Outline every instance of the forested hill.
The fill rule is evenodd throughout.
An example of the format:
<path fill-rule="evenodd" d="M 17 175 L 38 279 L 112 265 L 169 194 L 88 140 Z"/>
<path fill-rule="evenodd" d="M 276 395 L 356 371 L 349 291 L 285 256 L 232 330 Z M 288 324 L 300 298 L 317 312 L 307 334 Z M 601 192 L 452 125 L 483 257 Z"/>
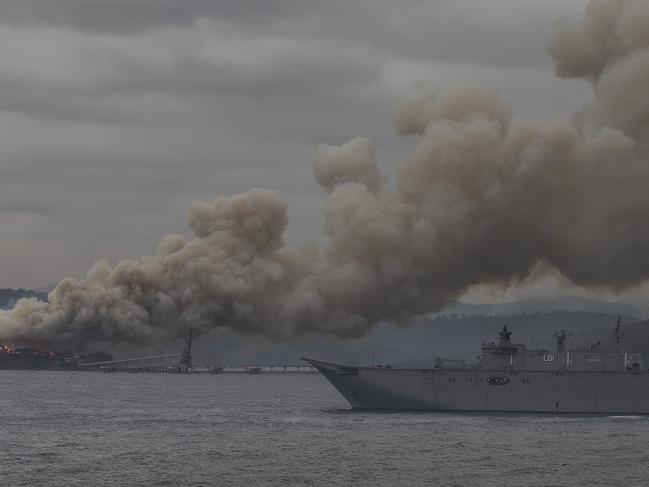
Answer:
<path fill-rule="evenodd" d="M 572 350 L 582 349 L 595 342 L 605 343 L 613 338 L 618 315 L 586 312 L 560 311 L 543 313 L 529 313 L 493 316 L 463 315 L 442 315 L 421 317 L 400 325 L 381 323 L 362 338 L 342 340 L 331 336 L 311 334 L 280 342 L 268 340 L 260 336 L 240 336 L 225 328 L 215 330 L 195 341 L 193 352 L 198 362 L 232 364 L 260 363 L 269 364 L 299 363 L 300 356 L 310 356 L 337 361 L 366 364 L 373 360 L 377 363 L 408 364 L 432 364 L 437 356 L 474 361 L 483 342 L 497 341 L 499 332 L 505 324 L 512 332 L 512 342 L 525 344 L 529 348 L 556 349 L 556 341 L 552 334 L 564 328 L 570 335 L 567 345 Z M 622 315 L 622 335 L 625 343 L 633 344 L 629 349 L 649 353 L 649 322 L 641 322 Z M 172 353 L 171 349 L 159 353 Z"/>
<path fill-rule="evenodd" d="M 0 288 L 0 309 L 11 309 L 17 301 L 22 298 L 35 298 L 43 301 L 47 300 L 47 293 L 31 290 L 24 289 Z"/>

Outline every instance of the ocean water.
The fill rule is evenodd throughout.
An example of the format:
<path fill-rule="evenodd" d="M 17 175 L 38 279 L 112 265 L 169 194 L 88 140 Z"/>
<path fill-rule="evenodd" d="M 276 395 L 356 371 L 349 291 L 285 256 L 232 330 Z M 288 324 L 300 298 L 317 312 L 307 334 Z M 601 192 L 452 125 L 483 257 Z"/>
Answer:
<path fill-rule="evenodd" d="M 203 375 L 131 374 L 105 374 L 89 372 L 0 371 L 0 485 L 5 486 L 422 486 L 649 486 L 649 416 L 567 416 L 516 414 L 381 413 L 354 412 L 320 374 Z"/>

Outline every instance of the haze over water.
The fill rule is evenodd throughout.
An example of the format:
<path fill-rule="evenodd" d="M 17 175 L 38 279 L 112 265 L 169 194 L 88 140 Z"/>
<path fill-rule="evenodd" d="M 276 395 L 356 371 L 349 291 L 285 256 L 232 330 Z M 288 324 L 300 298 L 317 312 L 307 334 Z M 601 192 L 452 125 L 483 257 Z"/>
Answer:
<path fill-rule="evenodd" d="M 315 374 L 212 375 L 179 376 L 162 374 L 108 374 L 72 372 L 2 371 L 0 377 L 0 477 L 6 486 L 129 486 L 162 485 L 183 486 L 238 485 L 317 486 L 346 485 L 372 486 L 561 485 L 645 485 L 649 474 L 649 456 L 644 443 L 649 434 L 649 418 L 633 416 L 581 416 L 354 412 L 322 376 Z"/>

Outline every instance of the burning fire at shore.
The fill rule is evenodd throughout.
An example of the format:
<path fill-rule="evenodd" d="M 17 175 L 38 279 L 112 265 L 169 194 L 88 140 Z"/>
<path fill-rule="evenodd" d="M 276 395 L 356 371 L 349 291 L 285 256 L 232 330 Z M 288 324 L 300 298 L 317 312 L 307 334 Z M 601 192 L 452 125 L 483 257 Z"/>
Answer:
<path fill-rule="evenodd" d="M 114 356 L 102 351 L 90 353 L 83 355 L 74 355 L 69 351 L 46 351 L 35 348 L 20 347 L 14 348 L 6 344 L 0 344 L 0 369 L 76 369 L 79 364 L 114 360 Z"/>

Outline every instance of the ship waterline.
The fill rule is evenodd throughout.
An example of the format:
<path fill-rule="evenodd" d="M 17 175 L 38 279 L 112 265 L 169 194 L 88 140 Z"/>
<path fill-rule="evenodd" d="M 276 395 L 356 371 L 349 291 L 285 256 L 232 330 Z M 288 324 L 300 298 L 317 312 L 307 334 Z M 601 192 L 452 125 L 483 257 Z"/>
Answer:
<path fill-rule="evenodd" d="M 527 350 L 524 345 L 510 343 L 510 333 L 504 327 L 499 343 L 483 344 L 479 360 L 473 365 L 458 367 L 444 367 L 441 363 L 434 367 L 408 368 L 368 367 L 330 362 L 311 358 L 303 359 L 318 369 L 355 409 L 500 412 L 649 414 L 649 372 L 644 364 L 642 354 L 625 351 L 602 351 L 597 343 L 590 351 L 566 351 L 564 345 L 566 336 L 564 332 L 557 334 L 557 351 Z"/>

